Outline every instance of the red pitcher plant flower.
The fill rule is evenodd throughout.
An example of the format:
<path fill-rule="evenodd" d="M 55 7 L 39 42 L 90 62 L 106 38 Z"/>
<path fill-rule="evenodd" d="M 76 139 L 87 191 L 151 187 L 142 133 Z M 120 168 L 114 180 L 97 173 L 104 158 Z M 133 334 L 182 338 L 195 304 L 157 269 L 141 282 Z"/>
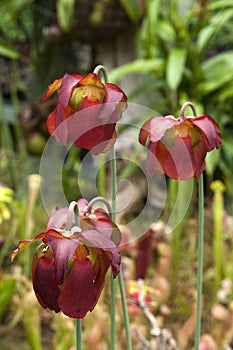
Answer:
<path fill-rule="evenodd" d="M 149 150 L 147 158 L 147 170 L 150 177 L 156 172 L 163 174 L 164 173 L 171 178 L 175 179 L 184 180 L 194 177 L 199 178 L 200 174 L 204 171 L 206 166 L 205 161 L 206 154 L 215 148 L 219 148 L 221 144 L 221 133 L 218 125 L 210 115 L 184 117 L 184 111 L 187 106 L 190 106 L 195 114 L 195 108 L 191 102 L 187 102 L 181 110 L 180 117 L 176 119 L 173 115 L 153 117 L 144 123 L 140 131 L 139 138 L 139 142 L 145 147 L 149 139 Z"/>
<path fill-rule="evenodd" d="M 66 145 L 68 137 L 76 146 L 90 150 L 96 155 L 102 152 L 108 151 L 113 145 L 116 139 L 116 124 L 126 107 L 127 98 L 123 91 L 116 85 L 108 82 L 103 83 L 98 76 L 100 69 L 104 74 L 105 80 L 107 80 L 107 75 L 103 66 L 97 66 L 93 73 L 82 76 L 78 74 L 66 74 L 61 78 L 54 81 L 48 88 L 42 100 L 42 102 L 58 90 L 58 101 L 56 107 L 48 117 L 46 125 L 49 133 L 55 137 L 56 141 L 62 145 Z"/>
<path fill-rule="evenodd" d="M 84 198 L 76 202 L 71 202 L 69 207 L 57 209 L 50 219 L 47 225 L 46 231 L 38 234 L 31 240 L 20 241 L 16 250 L 12 252 L 11 257 L 12 262 L 18 253 L 35 241 L 42 240 L 41 244 L 34 255 L 32 267 L 32 277 L 33 287 L 37 298 L 42 307 L 47 308 L 56 312 L 61 311 L 68 316 L 74 318 L 83 318 L 87 312 L 93 310 L 99 298 L 104 286 L 106 273 L 111 265 L 114 278 L 119 273 L 121 257 L 118 248 L 121 238 L 121 234 L 117 226 L 111 221 L 108 213 L 102 209 L 97 209 L 92 212 L 89 204 Z M 74 211 L 76 206 L 79 211 L 80 217 L 77 224 L 76 215 Z"/>

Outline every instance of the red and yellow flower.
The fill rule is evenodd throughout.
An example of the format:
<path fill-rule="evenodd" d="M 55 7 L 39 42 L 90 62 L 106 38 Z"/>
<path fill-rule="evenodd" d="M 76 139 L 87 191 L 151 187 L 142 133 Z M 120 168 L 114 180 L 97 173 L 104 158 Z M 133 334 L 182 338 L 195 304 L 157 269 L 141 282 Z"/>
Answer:
<path fill-rule="evenodd" d="M 149 140 L 149 150 L 147 160 L 147 171 L 151 177 L 155 172 L 164 173 L 171 178 L 175 179 L 186 180 L 193 177 L 199 178 L 200 174 L 205 170 L 205 160 L 206 154 L 215 148 L 219 148 L 221 144 L 221 134 L 218 125 L 211 116 L 207 115 L 196 117 L 176 118 L 170 115 L 153 117 L 144 123 L 140 131 L 139 137 L 139 141 L 144 147 Z"/>
<path fill-rule="evenodd" d="M 50 134 L 53 135 L 58 143 L 65 145 L 68 138 L 75 143 L 76 146 L 90 150 L 95 154 L 108 151 L 113 145 L 116 139 L 116 122 L 120 119 L 123 112 L 126 108 L 127 97 L 117 85 L 109 83 L 102 83 L 98 75 L 94 73 L 90 73 L 84 77 L 78 74 L 66 74 L 61 78 L 54 81 L 48 88 L 42 100 L 42 102 L 58 90 L 58 101 L 56 107 L 48 117 L 46 125 Z"/>

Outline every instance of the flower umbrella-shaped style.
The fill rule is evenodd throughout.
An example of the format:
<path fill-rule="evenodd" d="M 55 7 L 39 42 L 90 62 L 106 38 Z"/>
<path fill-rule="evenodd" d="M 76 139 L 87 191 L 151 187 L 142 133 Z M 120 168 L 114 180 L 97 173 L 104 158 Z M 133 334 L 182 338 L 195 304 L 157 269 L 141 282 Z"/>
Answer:
<path fill-rule="evenodd" d="M 77 147 L 81 147 L 90 150 L 95 154 L 108 151 L 113 145 L 116 139 L 116 122 L 120 119 L 123 112 L 126 108 L 127 97 L 117 85 L 109 83 L 102 83 L 99 77 L 96 73 L 90 73 L 85 76 L 74 74 L 66 74 L 61 78 L 56 80 L 50 85 L 41 101 L 45 100 L 52 94 L 59 89 L 58 94 L 58 100 L 56 108 L 48 117 L 46 125 L 50 134 L 53 135 L 58 143 L 65 145 L 68 138 L 74 142 Z"/>
<path fill-rule="evenodd" d="M 147 160 L 147 171 L 151 177 L 155 172 L 164 173 L 172 179 L 186 180 L 192 177 L 199 178 L 200 174 L 205 170 L 205 160 L 206 154 L 215 148 L 219 148 L 221 144 L 221 137 L 220 130 L 217 123 L 209 115 L 205 115 L 197 117 L 181 117 L 177 119 L 171 115 L 153 117 L 144 123 L 140 131 L 139 138 L 139 142 L 145 147 L 149 138 L 149 150 Z"/>
<path fill-rule="evenodd" d="M 121 236 L 119 229 L 110 219 L 108 214 L 103 209 L 97 209 L 92 213 L 83 211 L 79 226 L 74 222 L 75 214 L 68 208 L 62 208 L 57 210 L 50 219 L 47 226 L 47 231 L 36 235 L 34 239 L 28 240 L 20 241 L 18 247 L 11 255 L 11 261 L 20 252 L 33 242 L 42 239 L 42 243 L 37 250 L 33 258 L 32 271 L 32 277 L 33 287 L 37 298 L 42 307 L 48 308 L 57 312 L 61 311 L 68 316 L 74 318 L 83 318 L 88 311 L 92 311 L 98 300 L 104 285 L 106 272 L 111 265 L 114 277 L 116 277 L 120 269 L 120 255 L 117 245 L 119 244 Z M 81 200 L 80 205 L 80 210 L 83 203 L 89 204 L 85 200 Z"/>

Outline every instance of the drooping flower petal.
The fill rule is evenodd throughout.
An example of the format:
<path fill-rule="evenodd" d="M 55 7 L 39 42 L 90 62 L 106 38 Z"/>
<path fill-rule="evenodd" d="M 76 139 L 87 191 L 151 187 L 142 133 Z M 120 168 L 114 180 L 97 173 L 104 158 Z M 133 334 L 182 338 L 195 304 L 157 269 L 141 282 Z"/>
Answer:
<path fill-rule="evenodd" d="M 149 139 L 149 150 L 147 160 L 147 169 L 149 176 L 153 176 L 154 172 L 164 173 L 168 176 L 174 179 L 186 180 L 192 177 L 199 178 L 201 172 L 205 171 L 205 161 L 206 153 L 215 148 L 219 148 L 221 144 L 221 136 L 219 128 L 217 124 L 211 117 L 207 115 L 199 117 L 191 117 L 175 119 L 173 116 L 168 115 L 166 116 L 154 117 L 144 123 L 139 135 L 139 141 L 144 147 Z"/>
<path fill-rule="evenodd" d="M 117 103 L 122 102 L 126 102 L 127 100 L 127 98 L 123 91 L 117 86 L 115 84 L 109 83 L 107 83 L 105 84 L 106 94 L 103 102 L 106 103 L 113 102 Z"/>
<path fill-rule="evenodd" d="M 11 261 L 12 263 L 14 259 L 22 250 L 23 250 L 31 244 L 36 240 L 43 239 L 47 239 L 47 237 L 46 233 L 40 233 L 33 239 L 27 240 L 23 240 L 18 243 L 18 247 L 12 252 L 10 257 Z"/>
<path fill-rule="evenodd" d="M 208 142 L 207 147 L 207 151 L 210 151 L 215 148 L 219 148 L 221 145 L 221 139 L 222 141 L 220 130 L 217 123 L 208 115 L 203 115 L 205 116 L 198 117 L 193 119 L 193 124 L 199 128 L 205 136 L 206 137 Z"/>
<path fill-rule="evenodd" d="M 179 179 L 186 180 L 194 176 L 196 172 L 196 163 L 191 143 L 191 139 L 187 137 L 183 138 L 176 136 L 173 146 L 163 164 L 164 171 L 167 175 L 167 176 L 171 177 L 175 179 Z"/>
<path fill-rule="evenodd" d="M 95 307 L 104 286 L 106 273 L 111 265 L 114 277 L 119 273 L 121 257 L 118 249 L 116 243 L 119 244 L 120 231 L 116 225 L 110 220 L 109 215 L 102 209 L 98 208 L 91 212 L 88 203 L 84 198 L 77 202 L 81 216 L 80 219 L 80 228 L 77 224 L 74 217 L 70 217 L 71 212 L 70 209 L 74 209 L 76 203 L 72 203 L 69 208 L 60 208 L 56 210 L 50 219 L 47 225 L 47 231 L 37 235 L 34 239 L 20 242 L 17 249 L 12 254 L 12 260 L 21 251 L 36 240 L 42 240 L 42 244 L 37 249 L 37 253 L 34 255 L 32 267 L 32 275 L 33 287 L 38 300 L 42 307 L 47 308 L 56 312 L 63 311 L 67 316 L 81 318 Z"/>
<path fill-rule="evenodd" d="M 116 277 L 120 270 L 120 265 L 121 259 L 119 250 L 113 242 L 105 237 L 104 236 L 104 235 L 99 232 L 95 230 L 87 230 L 85 231 L 84 231 L 80 234 L 83 238 L 83 243 L 94 247 L 102 249 L 104 251 L 108 252 L 110 255 L 110 262 L 113 270 L 113 274 L 115 278 Z"/>
<path fill-rule="evenodd" d="M 127 98 L 123 91 L 115 85 L 110 83 L 103 84 L 97 74 L 90 73 L 83 77 L 77 74 L 66 74 L 60 79 L 51 84 L 43 100 L 48 97 L 60 87 L 58 93 L 58 102 L 54 111 L 49 116 L 46 124 L 49 132 L 61 145 L 66 145 L 68 137 L 76 146 L 90 150 L 95 154 L 107 152 L 113 145 L 116 139 L 116 124 L 126 107 Z"/>
<path fill-rule="evenodd" d="M 95 278 L 93 268 L 91 263 L 88 259 L 80 261 L 75 259 L 70 273 L 64 282 L 64 286 L 60 295 L 58 299 L 58 303 L 63 313 L 70 317 L 77 318 L 83 318 L 88 311 L 92 311 L 98 299 L 99 294 L 96 289 L 94 284 Z"/>
<path fill-rule="evenodd" d="M 34 263 L 35 267 L 32 278 L 33 282 L 33 287 L 38 300 L 42 307 L 47 308 L 56 312 L 60 312 L 60 308 L 58 305 L 57 300 L 60 294 L 60 291 L 54 278 L 54 276 L 52 260 L 42 256 L 38 259 L 37 254 L 34 257 Z"/>
<path fill-rule="evenodd" d="M 67 272 L 68 266 L 68 261 L 72 258 L 81 238 L 75 237 L 77 238 L 67 238 L 62 235 L 63 234 L 58 233 L 54 234 L 56 231 L 51 230 L 47 232 L 48 238 L 48 242 L 53 252 L 54 256 L 54 273 L 55 279 L 57 284 L 60 285 L 63 283 L 63 280 Z"/>
<path fill-rule="evenodd" d="M 58 94 L 58 98 L 60 103 L 63 108 L 65 108 L 68 106 L 72 93 L 73 90 L 77 85 L 82 78 L 82 76 L 80 75 L 71 75 L 66 73 L 63 77 L 61 87 Z"/>

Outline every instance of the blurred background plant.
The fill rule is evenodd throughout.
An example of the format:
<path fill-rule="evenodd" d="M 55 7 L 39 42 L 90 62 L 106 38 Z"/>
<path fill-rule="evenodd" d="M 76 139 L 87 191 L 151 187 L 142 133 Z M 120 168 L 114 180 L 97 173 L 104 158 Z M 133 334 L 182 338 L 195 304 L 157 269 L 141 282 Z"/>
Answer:
<path fill-rule="evenodd" d="M 208 219 L 206 224 L 204 289 L 206 314 L 203 332 L 212 334 L 220 349 L 227 336 L 227 344 L 231 342 L 229 333 L 216 334 L 216 323 L 223 322 L 219 314 L 212 316 L 208 314 L 218 297 L 218 291 L 224 278 L 233 279 L 231 264 L 233 247 L 232 219 L 233 205 L 233 141 L 232 137 L 233 127 L 233 4 L 231 0 L 89 0 L 0 0 L 0 11 L 0 191 L 0 329 L 5 336 L 20 324 L 24 324 L 25 334 L 29 335 L 27 319 L 28 310 L 24 308 L 31 296 L 28 260 L 30 256 L 20 258 L 15 272 L 9 264 L 9 253 L 19 239 L 24 239 L 33 233 L 43 231 L 47 221 L 47 216 L 38 193 L 32 201 L 29 175 L 39 173 L 40 159 L 49 136 L 45 127 L 45 120 L 56 102 L 56 96 L 42 105 L 40 100 L 49 83 L 66 72 L 87 74 L 98 62 L 107 66 L 110 82 L 119 82 L 129 97 L 129 102 L 142 104 L 156 110 L 160 114 L 177 114 L 180 106 L 189 99 L 196 105 L 198 115 L 209 113 L 220 125 L 223 138 L 221 150 L 208 154 L 205 176 L 206 192 L 206 215 Z M 184 338 L 188 326 L 190 336 L 185 338 L 186 345 L 178 345 L 189 350 L 192 346 L 193 325 L 192 321 L 196 265 L 196 196 L 194 183 L 192 188 L 193 196 L 188 212 L 166 243 L 172 250 L 172 256 L 177 265 L 169 264 L 172 277 L 173 297 L 158 302 L 157 288 L 172 288 L 168 273 L 154 285 L 156 292 L 152 291 L 152 309 L 163 325 L 168 325 L 177 339 Z M 57 344 L 64 344 L 62 349 L 71 349 L 73 339 L 68 339 L 67 334 L 73 326 L 68 319 L 65 323 L 58 317 L 52 317 L 33 306 L 36 314 L 30 324 L 41 326 L 43 331 L 35 334 L 35 344 L 28 337 L 23 349 L 40 349 L 42 343 L 45 349 L 51 349 Z M 71 147 L 66 157 L 62 174 L 64 191 L 69 201 L 76 199 L 80 193 L 76 180 L 85 151 Z M 176 218 L 182 217 L 184 197 L 189 191 L 186 186 L 170 180 L 167 201 L 163 216 L 164 221 L 176 203 Z M 130 317 L 138 330 L 133 336 L 135 347 L 141 336 L 149 338 L 148 325 L 145 321 L 142 308 L 137 304 L 137 314 L 142 315 L 136 322 L 133 311 Z M 102 312 L 98 310 L 85 321 L 87 343 L 91 343 L 89 332 L 100 339 L 107 339 L 106 329 L 97 330 L 92 323 L 91 318 L 98 320 Z M 144 284 L 149 286 L 154 280 L 154 267 L 158 265 L 160 250 L 154 249 Z M 119 178 L 138 178 L 137 170 L 132 161 L 119 166 Z M 216 179 L 221 180 L 226 192 L 220 194 L 222 202 L 216 200 L 217 193 L 209 185 Z M 134 245 L 121 253 L 130 260 L 134 270 L 136 249 Z M 228 324 L 230 328 L 232 313 L 231 304 L 233 291 L 224 307 L 228 313 Z M 103 182 L 108 182 L 108 166 L 102 168 L 101 192 L 105 191 Z M 44 332 L 54 335 L 52 346 L 43 339 Z M 187 319 L 186 327 L 179 338 L 178 333 L 181 324 L 185 325 Z M 96 350 L 105 346 L 102 340 L 96 346 Z M 61 328 L 64 334 L 61 340 L 58 332 Z M 122 219 L 134 214 L 126 212 Z M 132 271 L 128 280 L 135 280 Z M 107 310 L 105 300 L 103 309 Z M 180 261 L 186 261 L 182 267 Z M 177 199 L 178 187 L 180 191 Z"/>

